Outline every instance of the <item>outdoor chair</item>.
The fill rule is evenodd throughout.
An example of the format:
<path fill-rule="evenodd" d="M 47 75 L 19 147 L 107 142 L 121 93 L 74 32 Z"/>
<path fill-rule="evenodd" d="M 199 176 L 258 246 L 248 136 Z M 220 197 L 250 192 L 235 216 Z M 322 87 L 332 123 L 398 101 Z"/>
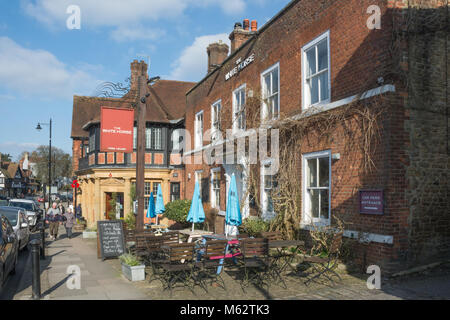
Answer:
<path fill-rule="evenodd" d="M 196 283 L 196 280 L 194 272 L 194 268 L 196 268 L 196 264 L 194 262 L 194 243 L 182 243 L 180 244 L 172 244 L 168 246 L 166 252 L 167 258 L 165 262 L 161 264 L 162 269 L 161 280 L 163 284 L 164 290 L 170 290 L 171 295 L 176 283 L 181 282 L 183 286 L 189 288 L 193 293 L 193 288 Z"/>
<path fill-rule="evenodd" d="M 247 286 L 253 283 L 260 286 L 266 284 L 267 277 L 266 276 L 268 271 L 269 265 L 269 253 L 268 240 L 264 238 L 249 238 L 241 240 L 241 250 L 242 258 L 240 259 L 242 263 L 242 267 L 244 270 L 244 276 L 241 282 L 241 286 L 244 291 Z"/>
<path fill-rule="evenodd" d="M 221 258 L 225 257 L 227 248 L 228 242 L 227 240 L 207 240 L 202 249 L 201 250 L 201 259 L 202 263 L 201 264 L 202 268 L 199 277 L 200 282 L 205 291 L 208 291 L 203 281 L 206 279 L 210 280 L 210 286 L 212 283 L 216 283 L 220 286 L 225 290 L 226 290 L 225 282 L 221 276 L 222 272 L 218 273 L 217 271 L 220 265 Z"/>
<path fill-rule="evenodd" d="M 308 262 L 312 263 L 314 275 L 309 277 L 305 282 L 305 285 L 307 285 L 313 280 L 317 279 L 322 276 L 326 277 L 330 281 L 334 283 L 332 276 L 336 276 L 340 280 L 342 280 L 338 273 L 333 270 L 336 265 L 337 265 L 340 251 L 340 248 L 342 244 L 343 232 L 339 232 L 334 235 L 332 241 L 329 252 L 328 253 L 328 257 L 324 258 L 315 256 L 304 256 L 303 262 Z"/>
<path fill-rule="evenodd" d="M 135 230 L 125 228 L 124 231 L 124 236 L 127 249 L 129 253 L 135 253 L 135 251 L 136 235 Z"/>
<path fill-rule="evenodd" d="M 269 250 L 269 257 L 270 261 L 268 273 L 269 277 L 274 280 L 274 282 L 280 281 L 284 288 L 287 288 L 286 282 L 284 280 L 281 274 L 285 268 L 286 261 L 285 259 L 289 256 L 285 251 L 276 249 Z M 264 238 L 268 239 L 269 243 L 272 241 L 279 241 L 284 240 L 281 232 L 277 231 L 273 231 L 271 232 L 262 232 L 261 235 Z"/>

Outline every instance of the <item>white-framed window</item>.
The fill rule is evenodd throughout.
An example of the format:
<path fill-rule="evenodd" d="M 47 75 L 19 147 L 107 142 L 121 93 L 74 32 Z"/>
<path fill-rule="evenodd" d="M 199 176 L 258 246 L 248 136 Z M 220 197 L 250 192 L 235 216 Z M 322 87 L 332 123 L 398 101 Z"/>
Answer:
<path fill-rule="evenodd" d="M 303 107 L 307 108 L 313 105 L 323 103 L 329 103 L 331 94 L 330 85 L 330 42 L 329 31 L 327 31 L 306 45 L 302 49 L 302 75 L 303 81 L 302 85 L 303 91 Z"/>
<path fill-rule="evenodd" d="M 203 111 L 201 111 L 196 114 L 195 119 L 194 130 L 195 128 L 195 138 L 194 143 L 195 148 L 201 148 L 203 143 Z"/>
<path fill-rule="evenodd" d="M 280 72 L 279 63 L 278 63 L 268 69 L 261 74 L 261 82 L 263 103 L 262 114 L 261 112 L 262 119 L 266 119 L 273 120 L 279 118 L 280 106 Z"/>
<path fill-rule="evenodd" d="M 155 127 L 146 128 L 145 134 L 146 148 L 146 149 L 150 149 L 161 150 L 162 148 L 162 128 L 156 127 Z"/>
<path fill-rule="evenodd" d="M 246 86 L 245 84 L 237 88 L 233 93 L 233 131 L 244 130 L 245 130 L 246 124 L 245 112 L 246 94 Z"/>
<path fill-rule="evenodd" d="M 144 207 L 146 211 L 148 208 L 151 192 L 153 192 L 153 199 L 156 203 L 156 199 L 158 187 L 161 183 L 162 182 L 144 182 L 144 203 L 145 203 Z"/>
<path fill-rule="evenodd" d="M 203 170 L 199 170 L 195 171 L 195 183 L 198 183 L 199 187 L 199 193 L 201 198 L 202 196 L 202 174 Z"/>
<path fill-rule="evenodd" d="M 211 106 L 211 127 L 212 131 L 211 138 L 212 141 L 215 141 L 219 139 L 219 134 L 221 130 L 221 100 L 220 100 L 216 102 Z"/>
<path fill-rule="evenodd" d="M 212 168 L 211 171 L 211 207 L 214 208 L 220 209 L 220 183 L 221 169 L 219 168 Z"/>
<path fill-rule="evenodd" d="M 172 131 L 172 150 L 179 151 L 177 150 L 181 150 L 181 140 L 180 142 L 181 134 L 181 130 L 183 129 L 176 129 Z"/>
<path fill-rule="evenodd" d="M 261 201 L 263 214 L 267 216 L 273 216 L 274 214 L 273 200 L 273 196 L 276 191 L 278 185 L 277 182 L 277 178 L 276 174 L 273 174 L 271 166 L 273 160 L 270 159 L 263 161 L 261 163 L 260 181 L 261 179 Z"/>
<path fill-rule="evenodd" d="M 95 131 L 93 131 L 91 135 L 89 137 L 89 151 L 91 152 L 95 151 Z"/>
<path fill-rule="evenodd" d="M 302 221 L 306 224 L 311 224 L 330 225 L 330 220 L 331 204 L 330 200 L 331 190 L 331 151 L 329 150 L 305 154 L 304 153 L 302 162 L 303 172 L 303 212 Z"/>

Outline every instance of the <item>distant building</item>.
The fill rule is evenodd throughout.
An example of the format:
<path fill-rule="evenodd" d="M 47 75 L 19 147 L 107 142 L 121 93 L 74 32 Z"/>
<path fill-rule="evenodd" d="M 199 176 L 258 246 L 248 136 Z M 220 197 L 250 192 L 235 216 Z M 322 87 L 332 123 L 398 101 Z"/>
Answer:
<path fill-rule="evenodd" d="M 81 203 L 83 215 L 88 221 L 89 225 L 104 219 L 111 213 L 111 200 L 115 196 L 120 209 L 119 216 L 124 218 L 133 211 L 130 192 L 136 180 L 136 152 L 129 154 L 114 152 L 100 152 L 100 111 L 102 106 L 122 108 L 130 108 L 137 100 L 137 80 L 139 75 L 147 75 L 147 64 L 143 62 L 133 61 L 131 65 L 130 91 L 121 98 L 103 98 L 74 96 L 71 139 L 73 139 L 73 171 L 80 185 L 76 199 L 77 203 Z M 161 185 L 165 202 L 181 197 L 184 186 L 183 178 L 184 172 L 179 151 L 179 143 L 172 144 L 171 137 L 173 133 L 177 134 L 177 130 L 184 128 L 185 94 L 195 83 L 161 80 L 150 87 L 150 97 L 147 101 L 146 121 L 145 188 L 145 210 L 147 206 L 151 191 L 156 195 L 157 187 Z M 134 148 L 136 148 L 136 121 L 135 123 Z"/>

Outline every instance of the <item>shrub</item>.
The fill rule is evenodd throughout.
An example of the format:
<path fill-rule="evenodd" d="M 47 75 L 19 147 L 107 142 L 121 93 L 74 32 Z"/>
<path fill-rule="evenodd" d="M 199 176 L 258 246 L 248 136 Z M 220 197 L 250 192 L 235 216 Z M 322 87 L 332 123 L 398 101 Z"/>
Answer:
<path fill-rule="evenodd" d="M 136 218 L 135 217 L 134 213 L 129 213 L 124 220 L 124 222 L 128 229 L 135 229 Z"/>
<path fill-rule="evenodd" d="M 164 217 L 165 217 L 171 220 L 178 222 L 182 224 L 190 224 L 186 222 L 186 221 L 189 211 L 191 204 L 191 200 L 176 200 L 169 203 L 165 206 L 166 212 L 165 210 Z"/>
<path fill-rule="evenodd" d="M 240 233 L 247 233 L 249 236 L 256 237 L 260 236 L 261 233 L 269 230 L 269 223 L 266 222 L 260 218 L 250 219 L 249 218 L 244 220 L 242 224 L 239 228 Z"/>
<path fill-rule="evenodd" d="M 131 254 L 124 254 L 119 257 L 119 258 L 121 262 L 129 266 L 137 266 L 142 264 L 138 259 L 137 257 Z"/>

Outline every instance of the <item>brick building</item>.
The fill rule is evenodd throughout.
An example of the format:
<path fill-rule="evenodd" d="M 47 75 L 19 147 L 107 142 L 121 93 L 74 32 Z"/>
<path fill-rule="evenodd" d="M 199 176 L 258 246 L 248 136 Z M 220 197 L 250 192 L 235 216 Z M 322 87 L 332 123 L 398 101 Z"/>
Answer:
<path fill-rule="evenodd" d="M 294 0 L 258 30 L 256 21 L 237 23 L 230 35 L 231 52 L 226 44 L 216 43 L 208 47 L 208 74 L 187 93 L 185 123 L 191 138 L 185 145 L 185 198 L 192 198 L 195 181 L 200 183 L 204 202 L 222 211 L 226 209 L 226 193 L 232 173 L 236 175 L 244 216 L 257 215 L 270 219 L 278 215 L 274 198 L 284 179 L 293 179 L 298 188 L 292 187 L 291 202 L 294 209 L 282 214 L 307 234 L 313 225 L 332 225 L 342 218 L 345 224 L 345 234 L 356 260 L 365 265 L 377 264 L 388 270 L 437 259 L 450 253 L 450 210 L 448 175 L 450 165 L 448 143 L 448 11 L 442 1 L 358 0 L 334 1 Z M 280 129 L 280 160 L 290 158 L 293 163 L 279 162 L 280 170 L 276 174 L 270 170 L 277 156 L 274 152 L 265 157 L 260 151 L 256 165 L 247 161 L 252 154 L 250 148 L 242 159 L 225 148 L 257 128 Z M 202 156 L 212 150 L 222 157 L 222 163 L 206 164 Z M 227 162 L 222 152 L 232 153 L 233 163 Z M 232 130 L 233 135 L 225 135 L 227 129 Z M 287 167 L 295 169 L 287 172 Z"/>
<path fill-rule="evenodd" d="M 147 64 L 143 62 L 133 61 L 131 65 L 130 87 L 128 93 L 121 98 L 74 97 L 71 139 L 73 139 L 73 170 L 80 184 L 77 196 L 77 203 L 81 203 L 83 215 L 88 221 L 88 225 L 95 225 L 96 221 L 104 219 L 111 213 L 111 200 L 114 198 L 120 209 L 120 216 L 124 217 L 133 212 L 131 196 L 130 192 L 136 180 L 136 151 L 131 154 L 127 154 L 115 152 L 100 152 L 100 112 L 102 106 L 117 108 L 130 108 L 137 100 L 137 80 L 140 74 L 147 76 Z M 145 185 L 144 192 L 146 208 L 151 191 L 156 196 L 158 185 L 161 185 L 165 202 L 180 198 L 184 188 L 183 177 L 183 168 L 178 150 L 180 147 L 173 143 L 170 138 L 175 131 L 184 127 L 184 119 L 185 93 L 195 83 L 161 80 L 149 87 L 150 97 L 147 101 L 146 124 Z M 134 149 L 136 150 L 136 122 L 137 112 L 135 112 Z"/>

